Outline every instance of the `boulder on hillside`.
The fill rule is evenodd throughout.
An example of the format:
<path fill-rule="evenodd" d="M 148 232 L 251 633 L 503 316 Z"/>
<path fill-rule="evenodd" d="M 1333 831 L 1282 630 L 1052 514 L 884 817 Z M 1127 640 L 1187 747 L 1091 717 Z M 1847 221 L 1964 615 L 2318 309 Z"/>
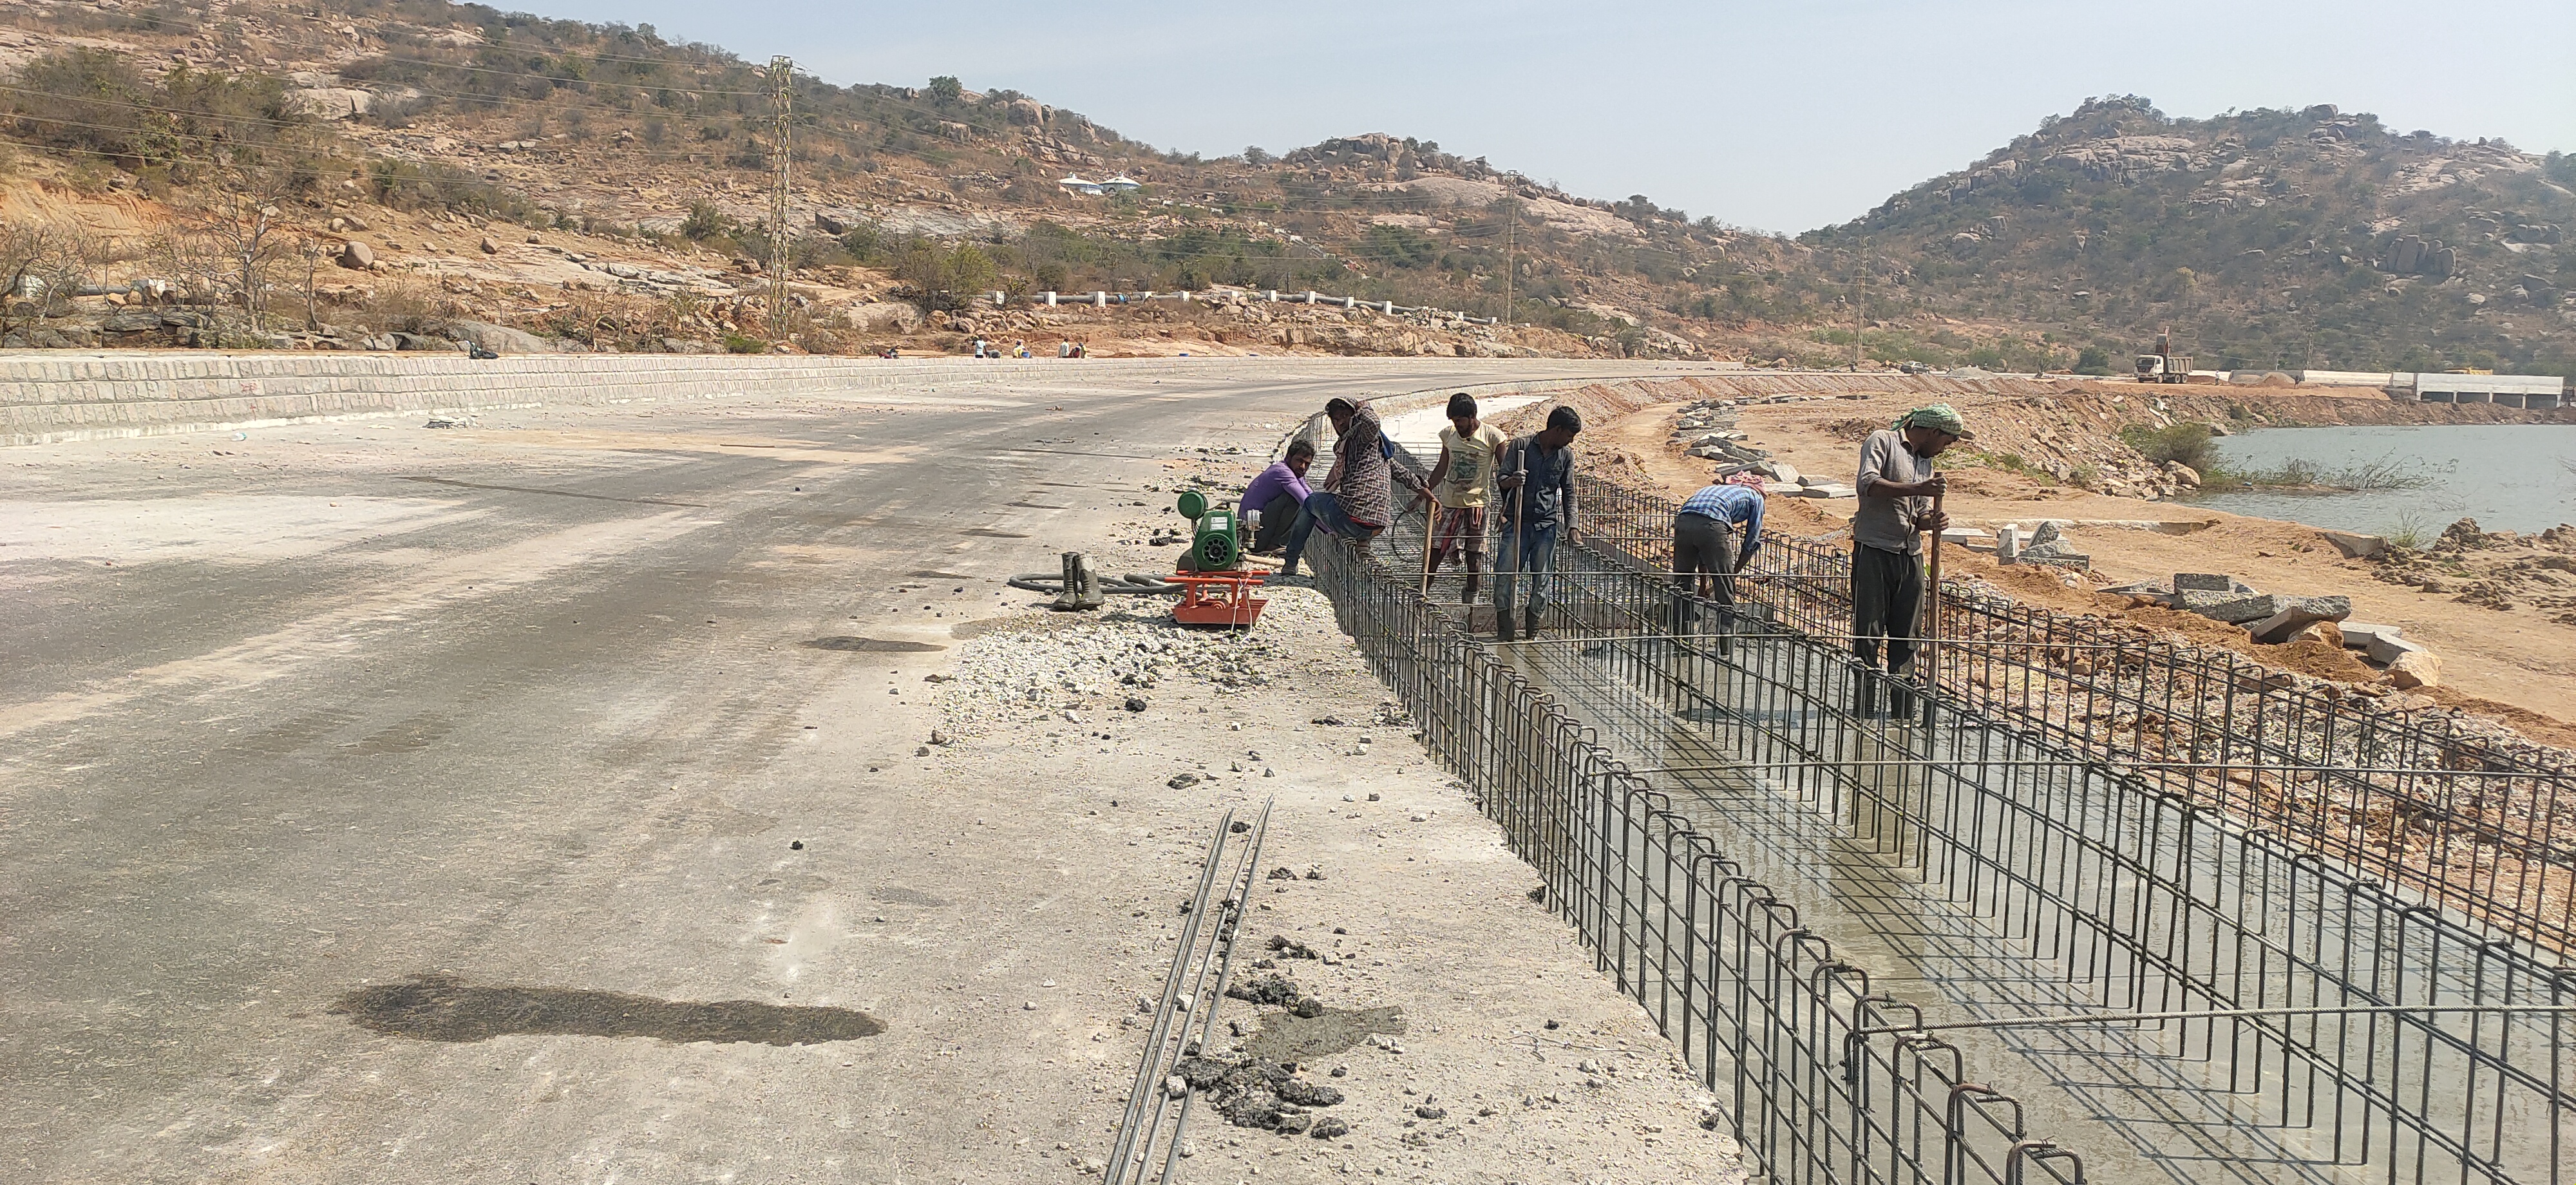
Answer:
<path fill-rule="evenodd" d="M 351 239 L 343 244 L 337 258 L 340 267 L 352 270 L 368 270 L 376 260 L 372 248 L 365 243 Z"/>
<path fill-rule="evenodd" d="M 876 302 L 847 305 L 840 312 L 840 320 L 848 328 L 862 332 L 910 333 L 919 329 L 923 323 L 923 316 L 919 309 L 908 302 Z"/>
<path fill-rule="evenodd" d="M 455 320 L 445 323 L 442 330 L 451 339 L 474 344 L 498 354 L 532 354 L 553 352 L 545 340 L 523 331 L 480 321 Z"/>

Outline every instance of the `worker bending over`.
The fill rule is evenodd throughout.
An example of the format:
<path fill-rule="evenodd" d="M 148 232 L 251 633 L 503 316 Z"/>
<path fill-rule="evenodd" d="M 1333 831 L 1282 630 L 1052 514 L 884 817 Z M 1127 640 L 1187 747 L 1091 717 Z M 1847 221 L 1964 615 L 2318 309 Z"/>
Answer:
<path fill-rule="evenodd" d="M 1674 581 L 1683 598 L 1676 600 L 1675 631 L 1694 632 L 1692 596 L 1709 599 L 1719 606 L 1717 616 L 1721 653 L 1728 651 L 1737 594 L 1736 579 L 1760 549 L 1765 498 L 1755 487 L 1721 482 L 1704 487 L 1685 500 L 1674 517 L 1673 536 Z"/>
<path fill-rule="evenodd" d="M 1326 414 L 1337 435 L 1334 462 L 1321 489 L 1309 494 L 1285 542 L 1281 582 L 1293 581 L 1311 533 L 1319 526 L 1356 546 L 1364 546 L 1392 520 L 1391 464 L 1383 446 L 1379 418 L 1374 410 L 1340 397 L 1327 402 Z"/>

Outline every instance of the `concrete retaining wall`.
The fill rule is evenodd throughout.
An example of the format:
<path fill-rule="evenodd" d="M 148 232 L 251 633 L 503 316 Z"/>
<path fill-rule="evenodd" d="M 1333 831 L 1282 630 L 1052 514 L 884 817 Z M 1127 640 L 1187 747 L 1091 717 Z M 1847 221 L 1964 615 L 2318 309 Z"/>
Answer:
<path fill-rule="evenodd" d="M 460 357 L 383 354 L 318 355 L 167 353 L 0 355 L 0 446 L 152 435 L 315 420 L 548 405 L 574 405 L 853 392 L 961 378 L 1030 380 L 1038 368 L 1026 363 L 814 357 L 726 357 L 663 355 L 547 355 L 476 361 Z"/>
<path fill-rule="evenodd" d="M 531 355 L 479 361 L 452 355 L 225 353 L 189 351 L 0 354 L 0 446 L 157 435 L 310 421 L 523 407 L 795 396 L 860 398 L 894 389 L 1063 384 L 1090 373 L 1190 372 L 1247 362 L 1221 358 L 993 361 L 958 358 L 901 359 L 793 356 Z M 1353 369 L 1400 372 L 1412 360 L 1373 358 L 1281 358 L 1248 362 L 1269 372 L 1330 374 Z M 1429 359 L 1421 364 L 1456 366 L 1455 359 Z"/>

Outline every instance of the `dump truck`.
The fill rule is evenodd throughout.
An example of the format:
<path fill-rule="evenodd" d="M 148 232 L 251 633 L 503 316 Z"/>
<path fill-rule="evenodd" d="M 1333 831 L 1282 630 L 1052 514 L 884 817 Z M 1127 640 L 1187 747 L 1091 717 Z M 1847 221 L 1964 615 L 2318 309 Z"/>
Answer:
<path fill-rule="evenodd" d="M 2145 383 L 2182 384 L 2189 380 L 2192 358 L 2188 355 L 2176 355 L 2171 352 L 2170 331 L 2159 332 L 2154 353 L 2138 355 L 2135 362 L 2135 380 Z"/>

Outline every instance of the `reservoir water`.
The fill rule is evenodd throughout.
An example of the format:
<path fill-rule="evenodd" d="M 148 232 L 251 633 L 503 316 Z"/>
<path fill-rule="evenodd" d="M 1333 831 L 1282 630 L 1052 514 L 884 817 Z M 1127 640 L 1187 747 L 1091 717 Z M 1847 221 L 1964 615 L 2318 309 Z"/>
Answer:
<path fill-rule="evenodd" d="M 2271 470 L 2295 459 L 2325 472 L 2389 462 L 2429 481 L 2421 488 L 2353 493 L 2226 492 L 2192 497 L 2188 504 L 2244 515 L 2300 522 L 2318 527 L 2384 534 L 2412 525 L 2428 537 L 2462 516 L 2474 518 L 2484 530 L 2536 531 L 2576 520 L 2576 425 L 2527 424 L 2286 428 L 2254 430 L 2214 441 L 2211 448 L 2231 468 L 2243 471 Z"/>

